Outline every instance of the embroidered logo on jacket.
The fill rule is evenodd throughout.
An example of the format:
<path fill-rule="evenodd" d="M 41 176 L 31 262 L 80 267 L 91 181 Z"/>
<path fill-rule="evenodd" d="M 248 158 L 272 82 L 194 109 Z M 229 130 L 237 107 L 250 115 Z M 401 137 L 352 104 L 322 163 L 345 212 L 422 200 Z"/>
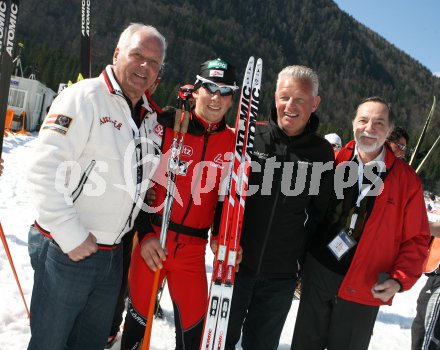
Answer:
<path fill-rule="evenodd" d="M 216 155 L 213 161 L 210 162 L 210 165 L 219 169 L 223 169 L 223 157 L 221 153 L 220 153 Z"/>
<path fill-rule="evenodd" d="M 56 114 L 52 114 L 47 116 L 44 122 L 42 129 L 45 130 L 52 130 L 64 135 L 66 134 L 70 126 L 73 119 L 73 118 L 64 115 Z"/>
<path fill-rule="evenodd" d="M 181 152 L 182 156 L 190 157 L 192 156 L 194 152 L 192 147 L 187 145 L 183 145 L 182 150 Z"/>
<path fill-rule="evenodd" d="M 154 132 L 157 136 L 162 137 L 163 135 L 163 126 L 159 124 L 156 124 L 154 128 Z"/>
<path fill-rule="evenodd" d="M 115 128 L 119 130 L 121 129 L 122 123 L 115 120 L 110 117 L 106 116 L 100 118 L 100 125 L 106 124 L 108 123 L 112 123 Z"/>
<path fill-rule="evenodd" d="M 253 153 L 253 155 L 261 159 L 268 159 L 269 157 L 269 155 L 265 153 L 260 152 L 256 150 L 254 150 Z"/>

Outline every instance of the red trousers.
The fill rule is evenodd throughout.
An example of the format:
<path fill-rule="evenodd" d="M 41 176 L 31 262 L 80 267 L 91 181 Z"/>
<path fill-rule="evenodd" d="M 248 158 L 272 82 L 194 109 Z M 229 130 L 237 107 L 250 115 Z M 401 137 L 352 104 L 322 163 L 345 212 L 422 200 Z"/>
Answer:
<path fill-rule="evenodd" d="M 176 349 L 199 349 L 201 334 L 203 327 L 204 316 L 206 311 L 208 291 L 206 276 L 205 259 L 206 239 L 190 236 L 169 231 L 166 244 L 168 251 L 167 258 L 160 273 L 159 286 L 166 275 L 169 290 L 174 309 L 176 333 Z M 130 303 L 125 325 L 121 350 L 125 348 L 131 349 L 133 345 L 141 340 L 145 326 L 145 322 L 152 290 L 154 272 L 147 266 L 140 253 L 140 246 L 136 245 L 132 254 L 129 276 L 129 289 Z"/>

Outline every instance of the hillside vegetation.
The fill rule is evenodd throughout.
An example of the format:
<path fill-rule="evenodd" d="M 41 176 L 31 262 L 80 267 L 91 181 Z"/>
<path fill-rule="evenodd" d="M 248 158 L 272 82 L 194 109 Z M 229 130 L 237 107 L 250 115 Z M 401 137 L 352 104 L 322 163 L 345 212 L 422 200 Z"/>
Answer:
<path fill-rule="evenodd" d="M 351 121 L 356 105 L 364 96 L 381 95 L 392 103 L 398 124 L 409 130 L 414 145 L 431 105 L 433 94 L 440 98 L 440 78 L 435 78 L 428 69 L 338 8 L 332 0 L 221 0 L 200 1 L 196 0 L 91 0 L 92 9 L 91 30 L 93 75 L 98 75 L 105 65 L 109 63 L 120 32 L 131 22 L 142 22 L 156 26 L 167 38 L 169 46 L 164 77 L 154 97 L 161 104 L 174 104 L 177 86 L 193 81 L 199 65 L 204 60 L 220 56 L 236 66 L 241 79 L 249 55 L 262 57 L 264 62 L 263 89 L 260 118 L 264 120 L 272 106 L 277 72 L 287 65 L 300 64 L 314 68 L 320 76 L 322 102 L 318 111 L 321 118 L 320 132 L 338 132 L 345 142 L 351 138 Z M 79 69 L 81 0 L 52 1 L 46 0 L 26 0 L 21 4 L 18 25 L 18 40 L 25 44 L 21 59 L 27 75 L 36 70 L 38 78 L 57 91 L 59 82 L 76 79 Z M 440 164 L 437 150 L 431 158 L 422 175 L 426 188 L 440 192 Z M 439 132 L 440 116 L 437 110 L 426 144 L 432 143 Z"/>

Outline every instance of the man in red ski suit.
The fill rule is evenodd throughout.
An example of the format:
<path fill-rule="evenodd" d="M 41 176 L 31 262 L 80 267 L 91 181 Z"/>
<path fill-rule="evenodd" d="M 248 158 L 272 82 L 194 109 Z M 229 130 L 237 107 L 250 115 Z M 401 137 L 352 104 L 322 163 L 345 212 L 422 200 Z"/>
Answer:
<path fill-rule="evenodd" d="M 213 226 L 214 234 L 220 218 L 221 206 L 219 200 L 222 184 L 226 182 L 235 139 L 234 132 L 226 125 L 224 116 L 232 104 L 232 96 L 237 87 L 234 67 L 220 59 L 205 61 L 201 66 L 194 88 L 193 96 L 196 102 L 184 140 L 180 158 L 180 169 L 177 177 L 175 198 L 172 208 L 165 250 L 161 248 L 159 240 L 166 188 L 167 164 L 173 137 L 174 111 L 161 113 L 153 125 L 152 139 L 161 153 L 159 166 L 153 178 L 155 194 L 154 202 L 149 213 L 143 213 L 138 219 L 138 242 L 133 251 L 129 276 L 129 303 L 126 317 L 121 349 L 135 349 L 142 343 L 150 297 L 152 290 L 154 272 L 160 268 L 160 283 L 167 277 L 168 286 L 174 307 L 176 336 L 176 349 L 199 349 L 200 341 L 207 304 L 207 286 L 205 264 L 205 252 L 209 229 Z"/>

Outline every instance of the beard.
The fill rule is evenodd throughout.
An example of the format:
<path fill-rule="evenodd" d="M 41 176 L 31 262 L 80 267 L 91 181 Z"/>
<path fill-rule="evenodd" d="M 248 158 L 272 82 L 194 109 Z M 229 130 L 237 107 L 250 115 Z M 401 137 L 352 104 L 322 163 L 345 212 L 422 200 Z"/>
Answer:
<path fill-rule="evenodd" d="M 358 149 L 366 153 L 371 153 L 375 151 L 376 151 L 382 147 L 385 141 L 385 140 L 381 143 L 377 137 L 377 136 L 364 132 L 363 132 L 359 134 L 359 138 L 355 135 L 356 146 L 357 144 Z M 373 144 L 369 145 L 362 143 L 361 138 L 364 137 L 375 138 L 376 140 Z"/>

